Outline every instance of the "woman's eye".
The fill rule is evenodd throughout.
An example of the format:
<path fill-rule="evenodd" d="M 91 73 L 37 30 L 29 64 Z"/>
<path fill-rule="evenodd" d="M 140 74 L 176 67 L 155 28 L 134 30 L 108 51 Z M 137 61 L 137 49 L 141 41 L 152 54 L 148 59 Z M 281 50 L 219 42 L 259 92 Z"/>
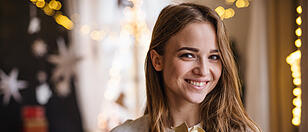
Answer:
<path fill-rule="evenodd" d="M 193 58 L 196 57 L 192 54 L 190 53 L 186 53 L 179 56 L 182 58 Z"/>
<path fill-rule="evenodd" d="M 211 55 L 209 58 L 209 59 L 214 60 L 219 60 L 220 58 L 220 56 L 218 55 Z"/>

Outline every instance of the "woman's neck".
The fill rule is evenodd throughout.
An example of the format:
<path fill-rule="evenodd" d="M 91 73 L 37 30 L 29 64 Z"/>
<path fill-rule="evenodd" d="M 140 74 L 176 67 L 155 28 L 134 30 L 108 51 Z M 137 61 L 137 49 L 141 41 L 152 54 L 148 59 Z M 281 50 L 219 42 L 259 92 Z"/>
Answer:
<path fill-rule="evenodd" d="M 171 121 L 171 125 L 174 127 L 178 126 L 185 122 L 189 126 L 187 127 L 191 127 L 199 123 L 200 123 L 200 105 L 191 103 L 184 100 L 181 101 L 177 99 L 175 102 L 175 99 L 169 99 L 169 108 Z"/>

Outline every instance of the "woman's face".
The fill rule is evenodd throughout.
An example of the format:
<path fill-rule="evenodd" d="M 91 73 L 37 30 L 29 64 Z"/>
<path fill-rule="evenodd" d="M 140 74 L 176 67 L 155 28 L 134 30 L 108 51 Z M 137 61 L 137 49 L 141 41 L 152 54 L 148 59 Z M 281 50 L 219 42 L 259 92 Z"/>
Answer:
<path fill-rule="evenodd" d="M 168 98 L 172 98 L 177 100 L 182 99 L 191 103 L 197 104 L 201 103 L 209 92 L 213 90 L 217 83 L 221 75 L 222 67 L 219 51 L 217 47 L 216 33 L 214 27 L 211 23 L 207 22 L 200 23 L 193 23 L 189 24 L 185 27 L 179 32 L 168 40 L 165 49 L 165 53 L 162 59 L 163 64 L 162 69 L 165 87 Z"/>

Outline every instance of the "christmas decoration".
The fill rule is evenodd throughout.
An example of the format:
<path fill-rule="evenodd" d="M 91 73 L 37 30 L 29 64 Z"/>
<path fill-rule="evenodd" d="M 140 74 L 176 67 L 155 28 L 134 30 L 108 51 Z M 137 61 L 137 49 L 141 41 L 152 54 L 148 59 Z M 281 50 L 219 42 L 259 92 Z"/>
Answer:
<path fill-rule="evenodd" d="M 52 79 L 56 84 L 56 90 L 59 95 L 63 96 L 67 96 L 70 92 L 69 86 L 71 78 L 74 74 L 74 68 L 77 63 L 81 60 L 81 57 L 76 56 L 72 47 L 71 46 L 68 50 L 67 47 L 66 48 L 64 40 L 63 38 L 59 38 L 57 41 L 59 51 L 59 55 L 51 55 L 48 59 L 48 61 L 56 65 L 56 67 L 54 71 L 53 72 Z"/>
<path fill-rule="evenodd" d="M 38 39 L 36 40 L 35 40 L 32 46 L 32 50 L 35 56 L 40 57 L 41 57 L 45 55 L 47 51 L 47 44 L 45 44 L 43 40 L 39 39 Z"/>
<path fill-rule="evenodd" d="M 47 76 L 45 72 L 41 71 L 39 71 L 37 75 L 37 79 L 39 80 L 40 84 L 36 89 L 36 98 L 39 104 L 44 105 L 47 103 L 50 98 L 52 94 L 52 93 L 49 86 L 46 82 Z"/>
<path fill-rule="evenodd" d="M 62 7 L 62 5 L 60 1 L 54 0 L 49 1 L 49 4 L 47 1 L 43 0 L 29 0 L 37 7 L 42 9 L 46 15 L 51 16 L 53 16 L 56 22 L 60 25 L 69 30 L 72 30 L 74 26 L 74 23 L 66 16 L 61 14 L 63 13 L 60 11 Z"/>
<path fill-rule="evenodd" d="M 19 81 L 17 80 L 18 76 L 18 71 L 17 69 L 13 69 L 9 75 L 8 77 L 1 69 L 0 72 L 0 79 L 1 77 L 0 88 L 1 90 L 4 94 L 4 100 L 3 98 L 4 104 L 8 104 L 10 100 L 11 96 L 17 101 L 21 101 L 21 96 L 18 90 L 21 89 L 26 88 L 26 82 L 24 81 Z"/>
<path fill-rule="evenodd" d="M 32 5 L 28 6 L 30 7 L 30 20 L 29 24 L 28 31 L 29 34 L 33 34 L 39 32 L 40 30 L 40 19 L 37 18 L 37 9 Z"/>
<path fill-rule="evenodd" d="M 39 85 L 36 89 L 36 97 L 39 104 L 44 105 L 47 103 L 52 94 L 52 93 L 47 83 L 46 83 Z"/>
<path fill-rule="evenodd" d="M 23 127 L 23 132 L 47 132 L 48 130 L 48 125 L 47 120 L 45 116 L 45 109 L 43 107 L 39 106 L 26 106 L 22 109 Z"/>

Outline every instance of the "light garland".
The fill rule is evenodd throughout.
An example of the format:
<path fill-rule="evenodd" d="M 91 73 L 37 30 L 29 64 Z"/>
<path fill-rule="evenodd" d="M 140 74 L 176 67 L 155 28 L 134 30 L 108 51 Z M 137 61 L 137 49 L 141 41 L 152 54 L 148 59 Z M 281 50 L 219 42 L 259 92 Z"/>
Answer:
<path fill-rule="evenodd" d="M 300 48 L 302 44 L 301 38 L 302 32 L 301 26 L 302 22 L 301 16 L 302 10 L 302 8 L 300 4 L 296 9 L 298 16 L 296 19 L 296 23 L 298 28 L 295 31 L 297 38 L 294 43 L 297 48 L 297 50 L 289 55 L 286 59 L 286 62 L 290 65 L 292 73 L 293 81 L 293 83 L 295 87 L 293 90 L 293 94 L 295 97 L 292 102 L 293 102 L 294 107 L 295 106 L 292 111 L 293 116 L 292 120 L 292 124 L 296 126 L 299 126 L 301 122 L 301 107 L 302 103 L 301 96 L 302 91 L 301 88 L 301 73 L 300 69 L 301 69 L 300 65 L 301 53 Z"/>
<path fill-rule="evenodd" d="M 72 30 L 74 26 L 74 23 L 66 16 L 64 14 L 63 16 L 61 11 L 59 11 L 62 7 L 62 3 L 56 0 L 52 0 L 48 2 L 47 4 L 45 0 L 30 0 L 33 4 L 37 6 L 37 7 L 42 9 L 46 15 L 51 16 L 53 16 L 56 22 L 60 25 L 69 30 Z"/>
<path fill-rule="evenodd" d="M 45 0 L 30 0 L 35 6 L 42 9 L 46 15 L 51 16 L 53 16 L 55 20 L 57 23 L 58 24 L 69 30 L 72 30 L 74 27 L 74 22 L 66 16 L 64 14 L 63 16 L 61 11 L 59 11 L 62 7 L 62 6 L 61 2 L 56 0 L 52 0 L 48 3 L 47 4 Z M 103 30 L 91 30 L 94 29 L 90 26 L 86 24 L 77 27 L 80 27 L 80 33 L 84 35 L 88 35 L 92 40 L 100 41 L 101 40 L 106 36 L 106 31 L 107 33 L 108 29 Z M 75 14 L 71 17 L 75 17 L 75 19 L 78 19 L 79 15 L 77 14 Z"/>
<path fill-rule="evenodd" d="M 233 8 L 231 8 L 225 9 L 224 7 L 220 6 L 219 6 L 215 8 L 215 10 L 219 16 L 220 16 L 222 20 L 224 19 L 228 19 L 233 17 L 235 14 L 235 12 Z M 229 5 L 233 5 L 235 2 L 235 6 L 238 8 L 245 8 L 249 6 L 249 1 L 247 0 L 225 0 L 226 4 Z"/>

